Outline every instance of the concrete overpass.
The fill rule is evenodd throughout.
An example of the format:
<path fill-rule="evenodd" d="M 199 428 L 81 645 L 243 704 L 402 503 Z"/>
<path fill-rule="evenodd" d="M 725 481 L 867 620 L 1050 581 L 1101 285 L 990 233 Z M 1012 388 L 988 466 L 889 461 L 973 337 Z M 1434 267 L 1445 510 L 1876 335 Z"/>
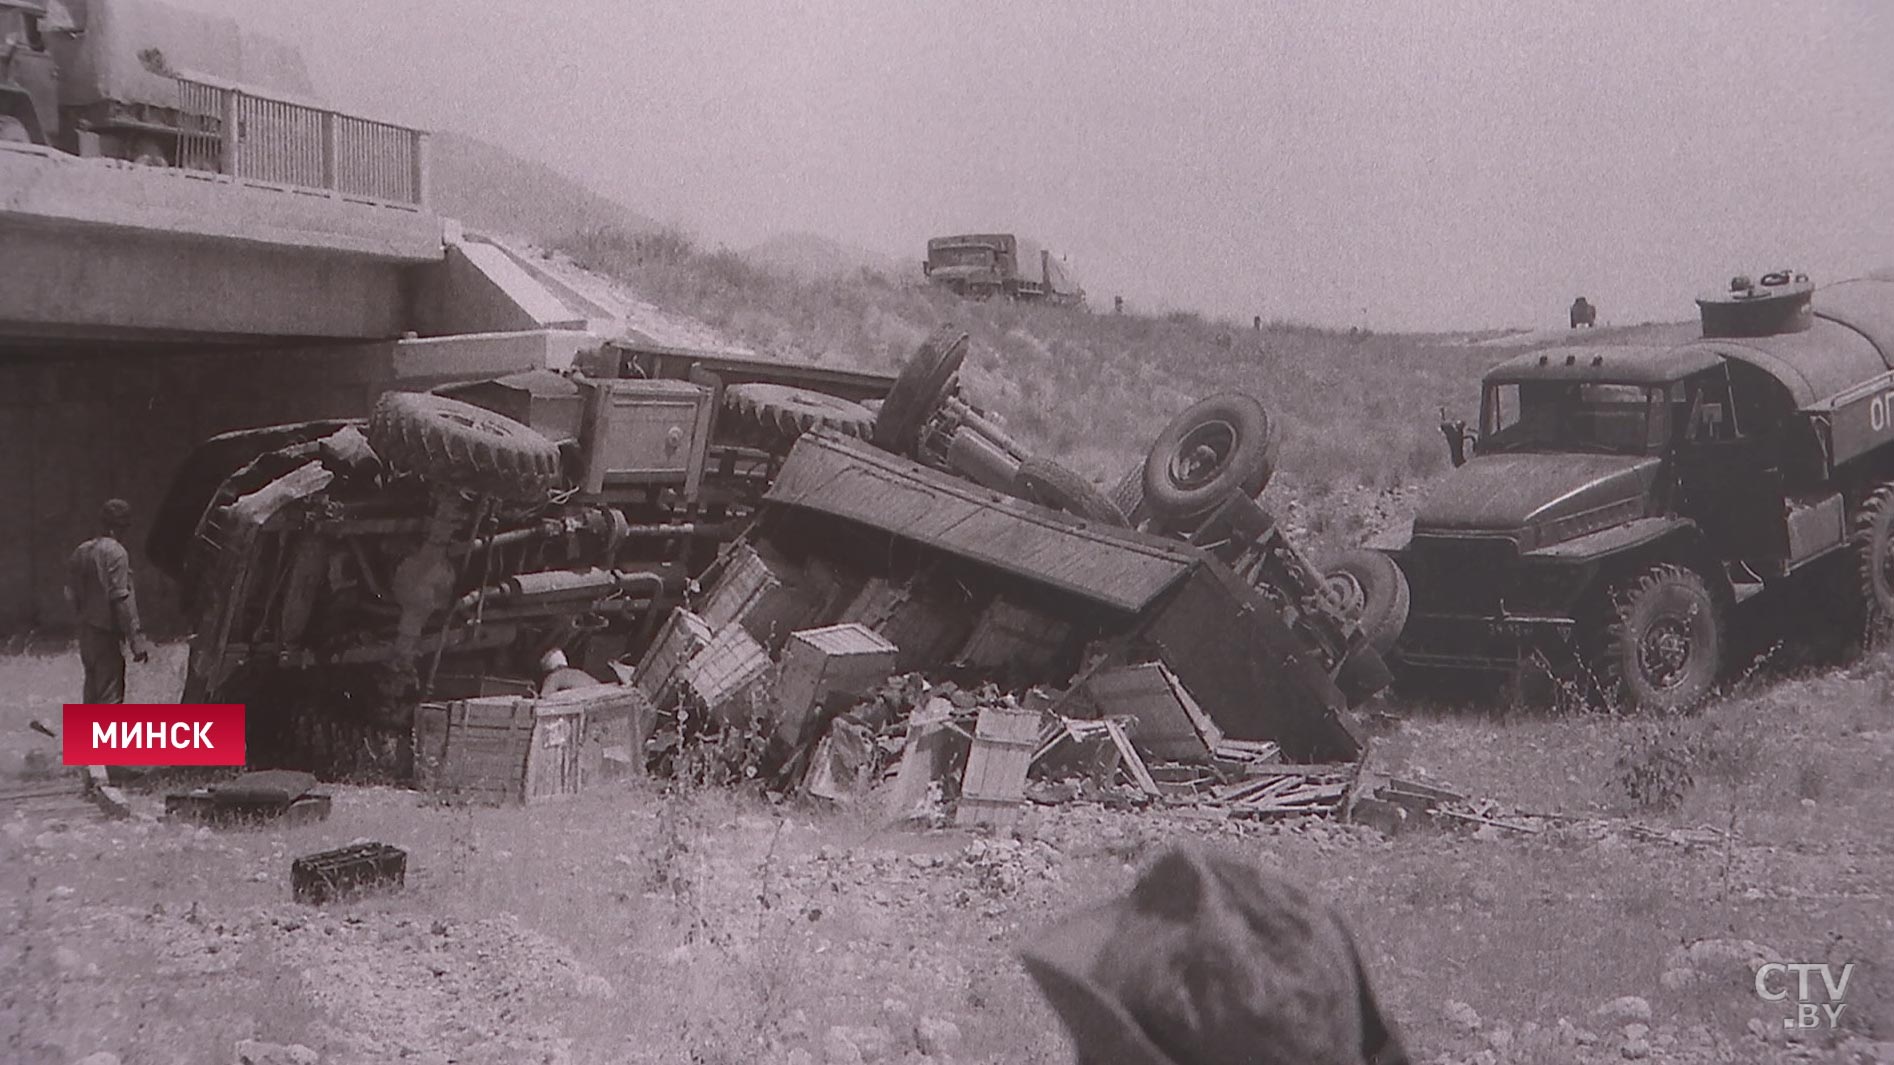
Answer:
<path fill-rule="evenodd" d="M 0 632 L 59 630 L 70 623 L 60 592 L 65 558 L 78 541 L 93 534 L 99 503 L 115 494 L 131 500 L 142 519 L 152 514 L 174 469 L 194 444 L 219 432 L 287 421 L 365 415 L 380 392 L 539 366 L 561 367 L 614 332 L 606 313 L 537 269 L 524 257 L 436 215 L 427 203 L 424 153 L 416 151 L 409 196 L 351 196 L 341 186 L 247 179 L 241 173 L 137 165 L 0 142 Z M 140 576 L 141 601 L 159 628 L 175 620 L 171 589 L 148 571 Z"/>

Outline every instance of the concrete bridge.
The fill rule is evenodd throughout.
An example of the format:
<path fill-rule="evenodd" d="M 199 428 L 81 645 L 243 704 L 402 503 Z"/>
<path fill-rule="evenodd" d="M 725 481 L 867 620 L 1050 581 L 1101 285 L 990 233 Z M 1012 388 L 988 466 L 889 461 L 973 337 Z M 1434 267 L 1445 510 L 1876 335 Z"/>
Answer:
<path fill-rule="evenodd" d="M 401 141 L 405 175 L 364 195 L 348 187 L 349 168 L 335 165 L 333 124 L 310 124 L 329 136 L 309 154 L 323 164 L 262 179 L 228 151 L 220 168 L 157 167 L 69 155 L 47 147 L 0 142 L 0 633 L 60 629 L 70 624 L 60 591 L 65 559 L 77 541 L 93 534 L 99 503 L 116 494 L 138 509 L 137 545 L 173 471 L 195 443 L 219 432 L 287 421 L 365 415 L 380 392 L 539 366 L 562 367 L 615 332 L 607 314 L 500 243 L 467 234 L 429 207 L 423 135 Z M 141 601 L 159 628 L 176 621 L 171 589 L 149 572 L 141 575 Z"/>

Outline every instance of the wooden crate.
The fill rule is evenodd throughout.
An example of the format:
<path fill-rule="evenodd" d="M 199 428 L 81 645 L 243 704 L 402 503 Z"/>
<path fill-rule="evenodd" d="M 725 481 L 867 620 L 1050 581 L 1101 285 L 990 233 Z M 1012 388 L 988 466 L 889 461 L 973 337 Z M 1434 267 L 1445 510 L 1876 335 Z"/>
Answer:
<path fill-rule="evenodd" d="M 698 605 L 697 615 L 715 632 L 741 619 L 754 602 L 768 591 L 780 587 L 782 582 L 752 546 L 744 542 L 735 548 L 720 574 Z"/>
<path fill-rule="evenodd" d="M 1040 711 L 993 706 L 981 708 L 963 777 L 955 824 L 963 826 L 977 824 L 1005 827 L 1017 819 L 1024 794 L 1028 768 L 1039 745 L 1043 716 Z"/>
<path fill-rule="evenodd" d="M 898 650 L 892 642 L 860 623 L 846 623 L 822 628 L 802 630 L 792 634 L 783 652 L 775 705 L 774 732 L 782 741 L 798 744 L 806 726 L 832 698 L 867 696 L 894 671 Z"/>
<path fill-rule="evenodd" d="M 534 725 L 524 772 L 523 799 L 529 804 L 576 795 L 583 787 L 582 754 L 586 725 L 586 705 L 581 702 L 559 702 L 538 699 L 533 705 Z"/>
<path fill-rule="evenodd" d="M 417 784 L 424 790 L 459 799 L 480 802 L 516 802 L 522 798 L 528 757 L 536 723 L 532 700 L 515 697 L 495 696 L 422 704 L 416 709 L 413 748 Z"/>
<path fill-rule="evenodd" d="M 416 710 L 414 736 L 416 780 L 421 789 L 459 800 L 492 803 L 531 803 L 578 793 L 584 782 L 580 761 L 585 729 L 586 701 L 575 700 L 556 701 L 500 696 L 421 704 Z"/>
<path fill-rule="evenodd" d="M 996 670 L 1014 668 L 1038 674 L 1050 671 L 1071 632 L 1071 626 L 1063 621 L 997 598 L 982 613 L 971 635 L 956 656 L 957 660 L 977 669 Z"/>
<path fill-rule="evenodd" d="M 767 673 L 772 663 L 767 651 L 741 625 L 730 625 L 718 633 L 678 670 L 680 691 L 690 702 L 724 724 L 742 724 L 744 707 L 740 698 L 748 688 Z"/>
<path fill-rule="evenodd" d="M 602 684 L 597 686 L 568 689 L 541 699 L 540 707 L 572 707 L 583 711 L 583 734 L 579 750 L 581 787 L 600 781 L 643 772 L 645 762 L 643 750 L 655 724 L 655 710 L 641 689 L 621 684 Z"/>
<path fill-rule="evenodd" d="M 714 629 L 698 615 L 681 607 L 674 610 L 660 628 L 652 644 L 632 674 L 632 683 L 644 693 L 653 706 L 661 709 L 668 708 L 675 703 L 678 690 L 678 673 L 682 666 L 712 641 Z"/>
<path fill-rule="evenodd" d="M 966 605 L 949 602 L 936 595 L 917 594 L 911 586 L 877 578 L 868 581 L 841 615 L 840 621 L 861 623 L 888 639 L 898 648 L 895 670 L 901 673 L 943 666 L 966 640 L 974 620 Z"/>
<path fill-rule="evenodd" d="M 1161 661 L 1098 670 L 1083 684 L 1088 697 L 1104 718 L 1132 717 L 1137 723 L 1131 739 L 1138 750 L 1157 760 L 1205 762 L 1213 760 L 1213 751 L 1224 739 L 1222 732 L 1203 711 L 1175 675 Z"/>

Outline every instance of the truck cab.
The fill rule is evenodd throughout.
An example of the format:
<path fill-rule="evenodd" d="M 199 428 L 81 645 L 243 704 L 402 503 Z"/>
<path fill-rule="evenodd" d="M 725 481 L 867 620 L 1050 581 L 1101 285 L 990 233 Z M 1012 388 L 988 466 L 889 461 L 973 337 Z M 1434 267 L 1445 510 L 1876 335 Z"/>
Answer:
<path fill-rule="evenodd" d="M 1888 525 L 1894 521 L 1894 452 L 1885 396 L 1894 378 L 1894 284 L 1856 281 L 1829 287 L 1819 302 L 1805 275 L 1782 271 L 1699 298 L 1701 325 L 1666 344 L 1569 346 L 1521 354 L 1487 372 L 1477 428 L 1447 427 L 1457 466 L 1420 506 L 1410 536 L 1384 545 L 1409 577 L 1414 608 L 1396 655 L 1403 670 L 1516 672 L 1532 666 L 1578 684 L 1606 702 L 1678 708 L 1707 696 L 1727 662 L 1726 620 L 1730 612 L 1771 587 L 1810 580 L 1865 613 L 1890 614 Z"/>

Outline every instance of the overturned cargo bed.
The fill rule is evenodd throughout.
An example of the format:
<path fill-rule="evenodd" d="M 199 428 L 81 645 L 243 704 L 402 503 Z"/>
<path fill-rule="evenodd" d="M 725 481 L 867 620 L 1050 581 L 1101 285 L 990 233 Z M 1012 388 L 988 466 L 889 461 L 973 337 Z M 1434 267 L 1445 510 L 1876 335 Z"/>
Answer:
<path fill-rule="evenodd" d="M 1298 637 L 1276 605 L 1211 555 L 1192 546 L 1133 531 L 1096 525 L 964 482 L 829 431 L 807 434 L 795 445 L 768 495 L 752 538 L 758 545 L 792 556 L 815 557 L 860 581 L 945 571 L 974 598 L 996 597 L 1024 604 L 1071 627 L 1071 641 L 1086 644 L 1089 662 L 1071 661 L 1076 671 L 1110 661 L 1163 661 L 1175 673 L 1219 729 L 1233 740 L 1275 740 L 1288 758 L 1304 761 L 1348 761 L 1359 755 L 1359 744 L 1344 720 L 1349 702 L 1322 665 L 1320 654 Z"/>

